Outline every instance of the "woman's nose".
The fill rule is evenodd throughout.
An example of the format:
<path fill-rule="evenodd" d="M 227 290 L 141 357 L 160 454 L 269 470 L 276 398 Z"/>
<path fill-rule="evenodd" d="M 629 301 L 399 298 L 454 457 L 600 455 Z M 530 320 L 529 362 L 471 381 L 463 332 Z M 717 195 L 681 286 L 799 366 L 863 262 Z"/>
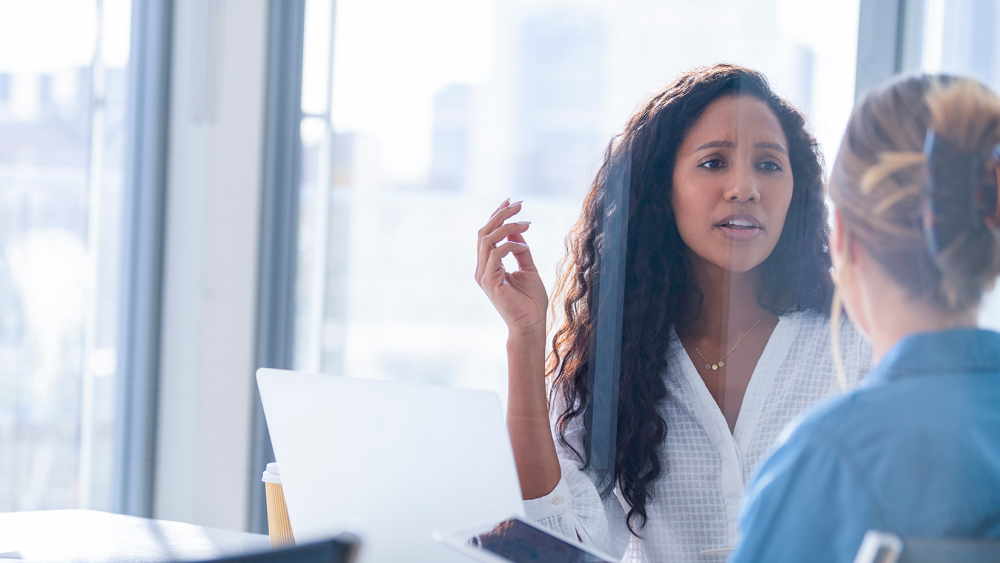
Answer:
<path fill-rule="evenodd" d="M 748 202 L 759 202 L 760 198 L 760 194 L 756 184 L 755 178 L 751 171 L 747 170 L 743 167 L 738 167 L 734 172 L 731 182 L 724 195 L 727 201 L 743 203 Z"/>

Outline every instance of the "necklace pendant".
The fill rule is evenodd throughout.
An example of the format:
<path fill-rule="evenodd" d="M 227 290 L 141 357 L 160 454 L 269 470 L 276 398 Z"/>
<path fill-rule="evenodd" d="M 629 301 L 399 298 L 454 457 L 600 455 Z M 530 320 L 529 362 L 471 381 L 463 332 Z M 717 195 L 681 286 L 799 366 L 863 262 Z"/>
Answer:
<path fill-rule="evenodd" d="M 712 369 L 712 365 L 707 363 L 705 366 L 705 369 L 708 370 Z"/>
<path fill-rule="evenodd" d="M 719 368 L 724 367 L 724 365 L 725 365 L 723 361 L 719 361 L 717 365 L 718 365 Z"/>
<path fill-rule="evenodd" d="M 711 364 L 711 369 L 714 371 L 718 370 L 719 366 L 718 364 L 713 364 L 712 366 Z"/>

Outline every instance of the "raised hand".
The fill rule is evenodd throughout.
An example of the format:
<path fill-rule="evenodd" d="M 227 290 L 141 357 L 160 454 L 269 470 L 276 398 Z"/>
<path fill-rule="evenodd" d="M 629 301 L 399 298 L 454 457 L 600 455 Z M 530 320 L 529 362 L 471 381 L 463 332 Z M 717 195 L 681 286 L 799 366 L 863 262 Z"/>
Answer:
<path fill-rule="evenodd" d="M 529 228 L 530 222 L 505 222 L 521 211 L 521 202 L 512 203 L 508 200 L 502 203 L 489 220 L 478 232 L 478 252 L 475 278 L 501 315 L 512 334 L 544 334 L 546 309 L 548 301 L 545 289 L 531 256 L 530 250 L 522 235 Z M 512 272 L 505 271 L 502 261 L 503 257 L 512 253 L 515 257 L 519 268 Z"/>
<path fill-rule="evenodd" d="M 478 252 L 475 278 L 508 325 L 508 389 L 507 422 L 524 499 L 540 498 L 552 491 L 560 480 L 561 469 L 549 425 L 544 366 L 547 295 L 522 234 L 529 229 L 529 222 L 505 222 L 521 211 L 521 202 L 510 203 L 508 199 L 502 203 L 478 234 Z M 514 253 L 519 268 L 513 272 L 505 272 L 502 257 Z"/>

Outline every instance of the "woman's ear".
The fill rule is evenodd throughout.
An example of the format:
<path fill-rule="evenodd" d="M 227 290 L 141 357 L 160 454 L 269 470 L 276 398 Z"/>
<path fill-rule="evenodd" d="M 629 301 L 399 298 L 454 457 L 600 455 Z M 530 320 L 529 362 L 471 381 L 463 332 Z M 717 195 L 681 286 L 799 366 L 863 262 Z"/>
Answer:
<path fill-rule="evenodd" d="M 843 218 L 838 209 L 834 208 L 833 213 L 833 226 L 830 243 L 831 258 L 835 269 L 841 266 L 841 261 L 846 259 L 847 262 L 852 265 L 856 263 L 858 258 L 858 251 L 864 251 L 863 246 L 858 244 L 856 240 L 848 235 Z"/>

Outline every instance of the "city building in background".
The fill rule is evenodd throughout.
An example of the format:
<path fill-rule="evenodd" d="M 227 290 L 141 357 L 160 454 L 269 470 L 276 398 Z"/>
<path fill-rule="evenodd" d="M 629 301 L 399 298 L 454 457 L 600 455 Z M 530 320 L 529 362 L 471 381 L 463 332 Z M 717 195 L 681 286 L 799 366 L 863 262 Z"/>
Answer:
<path fill-rule="evenodd" d="M 108 509 L 112 464 L 118 307 L 118 268 L 121 245 L 121 218 L 130 2 L 109 0 L 104 2 L 40 2 L 22 6 L 17 16 L 0 23 L 0 170 L 0 511 L 66 508 Z"/>
<path fill-rule="evenodd" d="M 518 188 L 527 194 L 552 195 L 577 192 L 588 185 L 595 162 L 608 141 L 601 127 L 603 69 L 606 57 L 604 21 L 596 17 L 563 10 L 527 15 L 522 20 L 519 32 L 517 87 L 516 181 Z"/>
<path fill-rule="evenodd" d="M 429 182 L 430 188 L 456 192 L 465 189 L 468 180 L 469 168 L 471 132 L 471 104 L 472 88 L 467 85 L 450 85 L 434 97 L 433 131 L 431 176 Z"/>

